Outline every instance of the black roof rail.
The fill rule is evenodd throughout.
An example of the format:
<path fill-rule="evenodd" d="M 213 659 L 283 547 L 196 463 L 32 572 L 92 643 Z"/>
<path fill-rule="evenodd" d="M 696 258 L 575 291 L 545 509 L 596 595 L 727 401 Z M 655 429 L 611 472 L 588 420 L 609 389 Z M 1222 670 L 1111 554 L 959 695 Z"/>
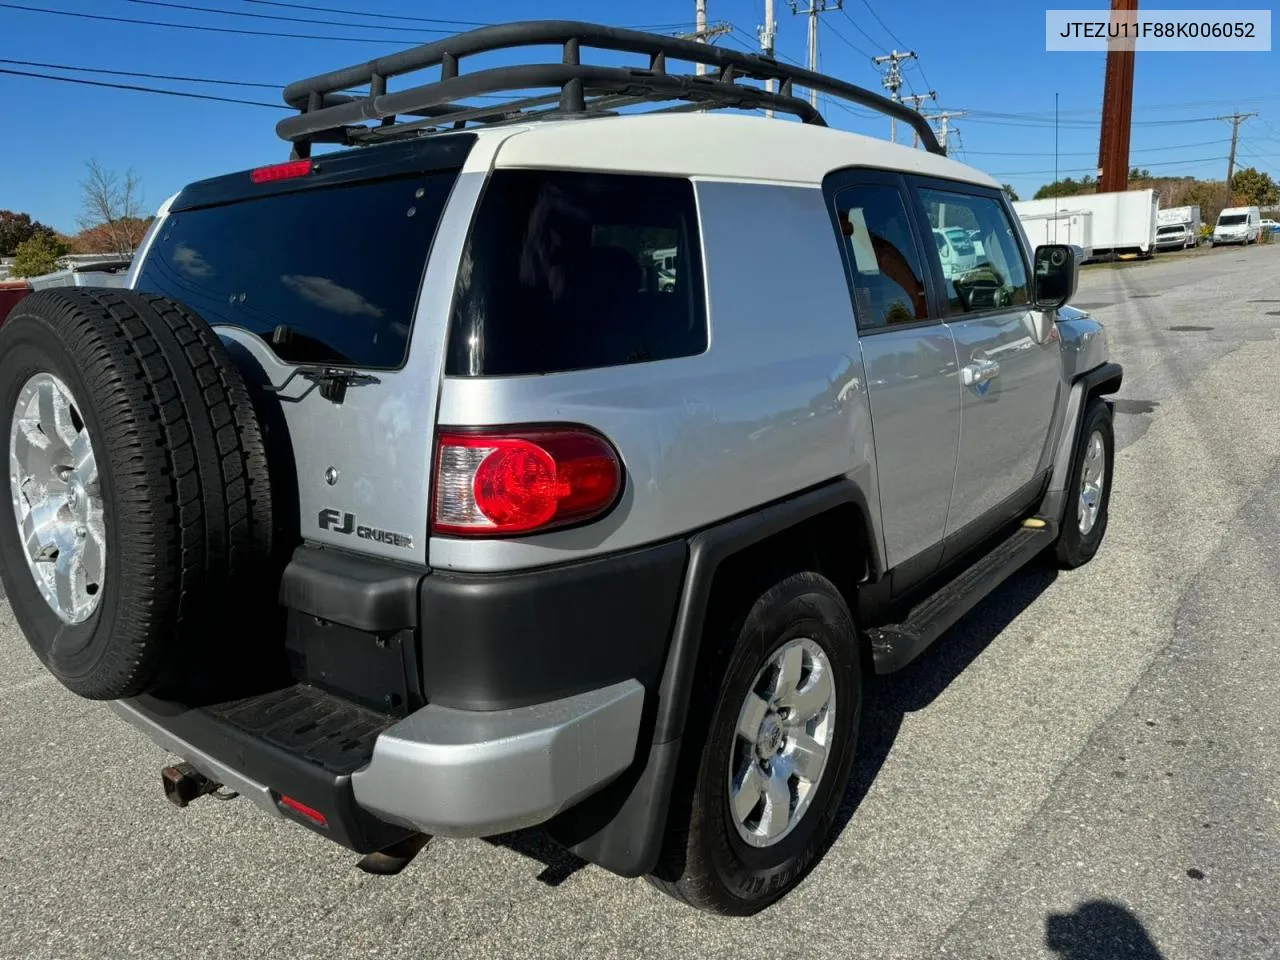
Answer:
<path fill-rule="evenodd" d="M 805 123 L 825 125 L 824 118 L 809 102 L 792 94 L 796 85 L 872 109 L 911 125 L 929 152 L 945 155 L 927 121 L 918 112 L 879 94 L 835 78 L 760 56 L 678 38 L 584 22 L 545 20 L 486 26 L 354 66 L 292 83 L 284 89 L 285 103 L 301 112 L 277 123 L 277 135 L 293 144 L 293 157 L 309 157 L 313 142 L 359 144 L 435 130 L 463 127 L 472 122 L 491 124 L 535 117 L 596 115 L 635 104 L 680 101 L 662 112 L 715 108 L 766 108 L 795 115 Z M 563 62 L 493 67 L 466 74 L 459 73 L 462 57 L 536 45 L 561 45 Z M 584 48 L 648 55 L 648 68 L 594 66 L 580 62 Z M 388 79 L 439 66 L 438 80 L 394 92 L 387 90 Z M 550 89 L 560 91 L 477 105 L 459 102 L 488 94 Z M 714 67 L 707 75 L 667 73 L 667 59 Z M 776 93 L 737 80 L 777 81 Z M 366 87 L 369 92 L 351 96 L 351 90 Z"/>

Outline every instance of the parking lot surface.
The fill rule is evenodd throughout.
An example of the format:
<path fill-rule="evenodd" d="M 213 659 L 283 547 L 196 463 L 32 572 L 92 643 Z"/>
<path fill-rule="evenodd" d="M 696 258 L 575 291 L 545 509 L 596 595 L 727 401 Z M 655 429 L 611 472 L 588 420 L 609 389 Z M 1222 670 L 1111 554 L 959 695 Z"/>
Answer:
<path fill-rule="evenodd" d="M 181 811 L 163 801 L 158 774 L 166 756 L 103 707 L 69 695 L 38 665 L 0 597 L 0 957 L 41 958 L 210 955 L 273 958 L 607 957 L 1002 958 L 1280 958 L 1280 427 L 1280 244 L 1085 270 L 1076 303 L 1107 323 L 1112 356 L 1126 368 L 1117 404 L 1117 466 L 1108 538 L 1095 562 L 1070 574 L 1028 569 L 1006 584 L 913 666 L 872 689 L 841 833 L 826 857 L 796 893 L 756 918 L 732 920 L 701 915 L 664 898 L 642 881 L 625 881 L 559 853 L 535 834 L 497 842 L 436 840 L 400 877 L 370 877 L 354 869 L 355 857 L 298 827 L 265 817 L 244 801 L 203 800 Z"/>

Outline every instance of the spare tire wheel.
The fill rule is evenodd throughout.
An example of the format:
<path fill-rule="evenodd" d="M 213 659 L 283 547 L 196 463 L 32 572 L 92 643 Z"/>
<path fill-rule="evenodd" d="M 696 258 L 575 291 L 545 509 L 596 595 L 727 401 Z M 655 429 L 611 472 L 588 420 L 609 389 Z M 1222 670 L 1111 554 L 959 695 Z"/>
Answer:
<path fill-rule="evenodd" d="M 271 608 L 272 529 L 270 486 L 261 432 L 245 384 L 216 334 L 204 321 L 171 299 L 118 289 L 65 288 L 34 293 L 19 303 L 0 332 L 0 424 L 5 432 L 11 510 L 0 511 L 0 573 L 17 620 L 38 658 L 66 687 L 85 698 L 116 699 L 168 688 L 206 687 L 238 668 L 227 644 L 245 636 L 247 619 Z"/>

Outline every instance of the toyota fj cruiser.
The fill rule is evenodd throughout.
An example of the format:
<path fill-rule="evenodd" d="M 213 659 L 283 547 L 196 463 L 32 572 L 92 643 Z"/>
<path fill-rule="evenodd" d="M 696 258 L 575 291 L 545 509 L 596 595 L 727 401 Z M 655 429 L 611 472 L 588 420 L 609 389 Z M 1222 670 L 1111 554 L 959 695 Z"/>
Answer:
<path fill-rule="evenodd" d="M 278 134 L 293 145 L 289 161 L 191 184 L 163 206 L 122 288 L 38 291 L 20 302 L 0 333 L 0 384 L 14 521 L 0 524 L 0 571 L 16 616 L 37 656 L 71 692 L 104 702 L 184 762 L 164 769 L 164 789 L 176 803 L 232 791 L 385 865 L 402 865 L 427 835 L 488 836 L 537 825 L 577 854 L 622 876 L 644 876 L 700 909 L 750 914 L 793 888 L 824 847 L 852 765 L 866 680 L 906 665 L 1004 579 L 1039 557 L 1073 568 L 1094 556 L 1106 531 L 1114 438 L 1109 401 L 1122 381 L 1098 322 L 1067 306 L 1076 286 L 1076 250 L 1058 245 L 1031 249 L 998 182 L 946 157 L 919 113 L 833 78 L 711 46 L 582 23 L 538 22 L 486 28 L 288 86 Z M 793 85 L 875 109 L 914 126 L 924 151 L 833 130 Z M 461 71 L 463 57 L 554 44 L 558 61 Z M 638 67 L 586 65 L 589 48 L 644 57 Z M 941 261 L 936 237 L 967 236 L 965 263 Z M 769 109 L 803 121 L 711 114 L 716 108 Z M 437 67 L 430 81 L 390 91 L 389 80 Z M 711 66 L 705 77 L 669 71 L 675 60 Z"/>

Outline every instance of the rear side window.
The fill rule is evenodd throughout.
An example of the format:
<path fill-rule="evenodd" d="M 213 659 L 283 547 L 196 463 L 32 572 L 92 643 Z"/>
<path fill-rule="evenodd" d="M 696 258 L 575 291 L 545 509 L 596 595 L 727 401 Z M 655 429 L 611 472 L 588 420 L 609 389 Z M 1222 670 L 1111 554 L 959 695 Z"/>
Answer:
<path fill-rule="evenodd" d="M 859 330 L 866 331 L 929 319 L 922 271 L 907 210 L 901 193 L 897 187 L 877 184 L 860 184 L 840 190 L 835 197 L 838 218 L 852 269 L 856 320 Z M 939 250 L 946 248 L 946 238 L 936 233 L 934 237 Z"/>
<path fill-rule="evenodd" d="M 462 259 L 453 308 L 446 371 L 451 376 L 499 376 L 539 374 L 661 360 L 700 354 L 707 348 L 707 331 L 693 186 L 685 179 L 566 172 L 511 170 L 494 172 L 485 191 Z"/>
<path fill-rule="evenodd" d="M 182 301 L 210 323 L 240 326 L 261 336 L 282 360 L 387 369 L 403 365 L 419 290 L 431 243 L 457 173 L 447 172 L 296 191 L 172 214 L 165 222 L 142 266 L 137 287 Z"/>

